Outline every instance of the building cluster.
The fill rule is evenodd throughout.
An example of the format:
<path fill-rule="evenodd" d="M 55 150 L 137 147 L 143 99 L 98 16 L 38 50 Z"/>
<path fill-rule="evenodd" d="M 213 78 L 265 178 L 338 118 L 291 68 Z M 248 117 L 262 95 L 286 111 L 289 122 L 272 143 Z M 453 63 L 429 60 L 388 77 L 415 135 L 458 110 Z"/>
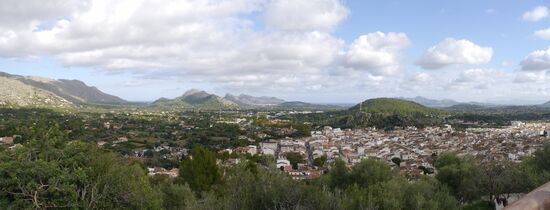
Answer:
<path fill-rule="evenodd" d="M 468 155 L 484 161 L 501 161 L 506 160 L 518 162 L 538 149 L 547 139 L 550 134 L 550 124 L 544 123 L 532 123 L 512 122 L 512 126 L 501 128 L 469 128 L 463 131 L 455 131 L 448 125 L 441 127 L 429 127 L 422 129 L 411 127 L 389 131 L 380 130 L 373 128 L 343 130 L 338 128 L 325 127 L 320 130 L 313 131 L 311 137 L 299 138 L 288 138 L 259 143 L 257 147 L 251 146 L 241 152 L 275 156 L 277 168 L 280 168 L 296 179 L 312 178 L 318 175 L 322 167 L 313 166 L 316 158 L 326 158 L 326 166 L 338 159 L 344 160 L 350 167 L 367 158 L 374 158 L 387 162 L 391 167 L 396 167 L 412 176 L 418 176 L 422 174 L 431 174 L 434 170 L 433 165 L 436 155 L 446 152 L 454 152 L 461 156 Z M 293 167 L 287 157 L 290 153 L 299 154 L 304 158 L 298 165 Z"/>

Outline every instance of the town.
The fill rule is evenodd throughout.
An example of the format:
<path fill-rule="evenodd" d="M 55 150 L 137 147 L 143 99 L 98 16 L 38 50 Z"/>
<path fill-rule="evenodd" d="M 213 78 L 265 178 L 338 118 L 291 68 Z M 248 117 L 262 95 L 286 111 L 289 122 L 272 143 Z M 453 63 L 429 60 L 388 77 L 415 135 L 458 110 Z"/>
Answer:
<path fill-rule="evenodd" d="M 393 167 L 397 167 L 412 177 L 420 176 L 422 174 L 433 174 L 434 170 L 433 164 L 435 156 L 444 152 L 456 152 L 459 156 L 469 155 L 484 161 L 511 161 L 520 162 L 524 157 L 529 156 L 535 151 L 542 146 L 548 135 L 547 129 L 550 125 L 546 123 L 525 123 L 514 121 L 511 126 L 504 128 L 470 128 L 465 131 L 455 131 L 448 125 L 443 128 L 435 127 L 430 127 L 423 129 L 418 129 L 411 127 L 389 131 L 378 130 L 374 128 L 356 129 L 347 129 L 333 128 L 326 126 L 318 131 L 312 131 L 311 137 L 297 138 L 288 138 L 261 142 L 258 146 L 254 145 L 224 150 L 230 152 L 241 153 L 268 155 L 276 157 L 277 168 L 280 168 L 296 179 L 317 178 L 322 171 L 320 165 L 315 165 L 315 160 L 325 158 L 327 164 L 339 159 L 344 160 L 350 167 L 366 158 L 374 158 L 383 160 Z M 297 167 L 293 167 L 287 157 L 290 154 L 299 154 L 303 159 L 298 163 Z"/>
<path fill-rule="evenodd" d="M 261 112 L 245 112 L 226 111 L 218 113 L 152 113 L 131 111 L 126 113 L 106 113 L 100 114 L 80 113 L 86 120 L 74 119 L 86 131 L 93 131 L 91 136 L 102 136 L 95 140 L 98 146 L 118 152 L 125 156 L 143 159 L 149 168 L 150 176 L 158 173 L 176 177 L 179 161 L 188 155 L 192 144 L 181 142 L 198 141 L 203 144 L 209 144 L 221 154 L 218 159 L 219 165 L 234 165 L 251 156 L 262 156 L 268 159 L 266 167 L 275 167 L 284 171 L 294 179 L 310 179 L 317 178 L 329 168 L 335 160 L 342 159 L 350 167 L 364 159 L 373 158 L 385 161 L 391 167 L 398 168 L 412 178 L 427 175 L 433 176 L 435 172 L 433 164 L 437 155 L 446 152 L 454 152 L 461 156 L 471 156 L 482 161 L 509 161 L 520 162 L 543 145 L 550 133 L 550 123 L 533 121 L 529 122 L 513 121 L 507 126 L 500 127 L 453 129 L 451 125 L 431 126 L 423 128 L 410 127 L 396 127 L 391 130 L 378 129 L 374 127 L 341 129 L 328 126 L 318 126 L 316 130 L 303 130 L 300 135 L 296 135 L 298 124 L 292 124 L 282 117 L 302 113 L 293 111 Z M 0 144 L 15 147 L 21 135 L 0 137 Z M 20 117 L 16 113 L 4 112 L 4 120 Z M 69 133 L 86 133 L 73 128 L 64 128 Z M 49 118 L 56 119 L 57 115 L 51 112 Z M 204 132 L 211 136 L 202 137 Z M 3 123 L 9 125 L 9 120 Z"/>

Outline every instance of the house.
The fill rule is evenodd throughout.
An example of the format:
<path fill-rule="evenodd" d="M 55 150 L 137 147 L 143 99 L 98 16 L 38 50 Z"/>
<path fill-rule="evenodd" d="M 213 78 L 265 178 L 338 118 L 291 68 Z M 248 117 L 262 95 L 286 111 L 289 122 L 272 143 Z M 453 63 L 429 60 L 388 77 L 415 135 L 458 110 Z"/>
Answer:
<path fill-rule="evenodd" d="M 148 168 L 148 174 L 149 176 L 153 176 L 158 174 L 159 175 L 165 175 L 171 178 L 175 178 L 178 177 L 179 173 L 179 172 L 178 168 L 174 168 L 170 170 L 166 170 L 165 168 L 160 167 L 156 167 L 154 168 Z"/>
<path fill-rule="evenodd" d="M 249 145 L 247 148 L 247 153 L 252 155 L 256 155 L 257 153 L 257 146 L 253 145 Z"/>
<path fill-rule="evenodd" d="M 118 139 L 112 143 L 116 143 L 114 144 L 118 143 L 127 142 L 128 140 L 128 138 L 126 137 L 118 137 L 120 138 L 116 138 Z"/>
<path fill-rule="evenodd" d="M 276 163 L 276 167 L 279 168 L 283 167 L 284 168 L 291 167 L 290 161 L 289 161 L 285 159 L 278 159 Z"/>
<path fill-rule="evenodd" d="M 14 141 L 14 138 L 12 137 L 0 137 L 0 144 L 5 145 L 13 145 Z"/>
<path fill-rule="evenodd" d="M 278 148 L 278 143 L 276 142 L 263 142 L 259 143 L 260 148 L 260 152 L 265 155 L 272 155 L 274 156 Z"/>

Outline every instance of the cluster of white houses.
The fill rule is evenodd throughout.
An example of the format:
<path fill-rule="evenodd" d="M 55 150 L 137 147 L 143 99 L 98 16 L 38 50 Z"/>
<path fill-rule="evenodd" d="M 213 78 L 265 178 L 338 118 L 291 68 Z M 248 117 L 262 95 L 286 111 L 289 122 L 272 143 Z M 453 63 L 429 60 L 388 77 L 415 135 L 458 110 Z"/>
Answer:
<path fill-rule="evenodd" d="M 319 168 L 313 166 L 313 160 L 324 156 L 329 164 L 337 159 L 343 159 L 350 167 L 366 158 L 376 158 L 387 162 L 390 166 L 399 168 L 412 176 L 418 176 L 428 171 L 433 171 L 433 165 L 434 157 L 444 152 L 454 152 L 460 155 L 470 155 L 483 161 L 494 160 L 507 160 L 519 162 L 525 157 L 530 155 L 546 141 L 550 132 L 550 124 L 544 123 L 524 123 L 515 121 L 511 126 L 503 128 L 472 128 L 457 132 L 447 125 L 443 127 L 429 127 L 422 129 L 411 127 L 389 131 L 380 130 L 373 128 L 343 130 L 338 128 L 325 127 L 317 131 L 313 131 L 311 137 L 301 138 L 288 138 L 259 143 L 258 146 L 253 145 L 236 149 L 243 153 L 269 155 L 275 156 L 277 168 L 281 168 L 296 179 L 317 177 L 319 173 Z M 300 153 L 304 159 L 302 164 L 298 164 L 298 168 L 292 168 L 285 156 L 290 153 Z M 396 157 L 400 161 L 395 161 Z"/>

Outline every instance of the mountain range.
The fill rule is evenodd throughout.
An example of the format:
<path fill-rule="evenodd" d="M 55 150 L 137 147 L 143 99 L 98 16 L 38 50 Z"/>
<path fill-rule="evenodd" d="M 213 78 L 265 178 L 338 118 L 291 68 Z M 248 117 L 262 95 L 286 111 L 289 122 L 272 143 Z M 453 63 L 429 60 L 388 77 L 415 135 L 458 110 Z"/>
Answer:
<path fill-rule="evenodd" d="M 33 76 L 24 76 L 16 75 L 0 72 L 0 105 L 26 106 L 39 107 L 75 107 L 79 105 L 137 105 L 137 103 L 129 102 L 116 96 L 105 93 L 95 87 L 86 85 L 83 81 L 60 79 L 56 80 L 48 78 Z M 245 109 L 296 109 L 300 110 L 309 109 L 337 109 L 342 107 L 338 106 L 314 104 L 302 102 L 288 102 L 279 98 L 262 96 L 258 97 L 242 94 L 238 95 L 226 94 L 224 98 L 204 91 L 195 89 L 191 89 L 180 96 L 173 99 L 161 98 L 149 104 L 139 104 L 150 108 L 171 109 L 169 110 L 192 109 L 214 110 L 225 109 L 223 110 Z"/>
<path fill-rule="evenodd" d="M 248 107 L 253 107 L 257 106 L 261 107 L 270 106 L 275 106 L 280 104 L 285 103 L 285 101 L 281 99 L 274 97 L 265 97 L 267 96 L 256 97 L 248 95 L 242 94 L 238 95 L 226 94 L 224 98 L 225 99 L 233 102 L 239 105 L 239 106 Z"/>
<path fill-rule="evenodd" d="M 150 104 L 150 107 L 164 109 L 176 110 L 187 109 L 219 110 L 250 109 L 290 110 L 307 110 L 330 109 L 342 109 L 342 106 L 318 104 L 309 103 L 297 101 L 292 101 L 288 102 L 280 98 L 263 96 L 257 97 L 243 94 L 237 95 L 227 94 L 223 97 L 208 93 L 204 91 L 195 89 L 191 89 L 180 96 L 173 99 L 161 98 Z"/>
<path fill-rule="evenodd" d="M 102 92 L 98 88 L 86 85 L 83 81 L 60 79 L 56 80 L 42 77 L 32 76 L 22 76 L 0 72 L 0 105 L 29 106 L 66 107 L 74 107 L 80 105 L 140 105 L 152 108 L 170 109 L 174 110 L 185 109 L 192 109 L 215 110 L 225 109 L 229 110 L 242 109 L 298 110 L 339 109 L 345 108 L 344 106 L 334 105 L 316 104 L 297 101 L 286 101 L 282 99 L 274 97 L 262 96 L 258 97 L 244 94 L 237 95 L 227 94 L 223 97 L 208 93 L 202 90 L 192 89 L 186 92 L 182 95 L 173 99 L 161 98 L 149 104 L 138 104 L 134 102 L 129 102 L 119 97 Z M 498 107 L 499 105 L 474 102 L 463 103 L 449 99 L 437 100 L 418 96 L 413 98 L 405 98 L 401 97 L 396 99 L 414 102 L 427 107 L 452 109 L 454 106 L 461 110 L 472 106 L 479 107 Z M 550 101 L 549 101 L 536 107 L 550 107 Z"/>
<path fill-rule="evenodd" d="M 177 97 L 174 99 L 161 98 L 153 102 L 150 106 L 155 108 L 170 109 L 176 110 L 185 109 L 203 109 L 207 110 L 228 109 L 238 109 L 241 107 L 236 103 L 213 94 L 210 94 L 204 91 L 195 89 L 191 89 L 186 92 L 181 96 Z"/>
<path fill-rule="evenodd" d="M 429 107 L 436 108 L 446 108 L 455 106 L 472 105 L 484 107 L 495 106 L 502 106 L 504 105 L 491 104 L 487 103 L 475 102 L 460 102 L 450 99 L 445 99 L 439 100 L 426 98 L 421 96 L 419 96 L 412 98 L 399 97 L 396 99 L 398 99 L 415 102 L 422 105 Z M 549 107 L 550 107 L 550 102 L 547 102 Z"/>
<path fill-rule="evenodd" d="M 56 80 L 42 77 L 13 75 L 8 73 L 0 72 L 0 104 L 7 105 L 30 106 L 46 106 L 65 107 L 84 104 L 127 104 L 128 102 L 118 97 L 104 93 L 95 87 L 89 86 L 82 82 L 77 80 L 66 80 L 62 79 Z"/>

